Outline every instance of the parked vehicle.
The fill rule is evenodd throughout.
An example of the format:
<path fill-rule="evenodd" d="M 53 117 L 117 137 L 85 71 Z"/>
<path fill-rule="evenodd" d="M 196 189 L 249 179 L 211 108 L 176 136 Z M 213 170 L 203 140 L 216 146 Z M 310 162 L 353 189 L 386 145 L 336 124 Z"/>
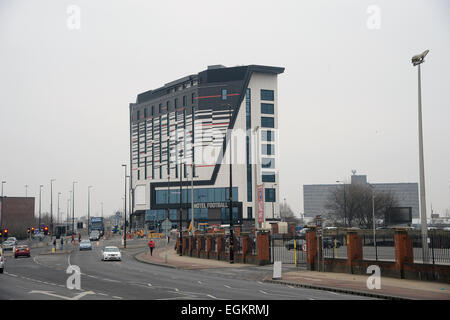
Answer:
<path fill-rule="evenodd" d="M 10 250 L 12 251 L 15 245 L 15 242 L 13 241 L 4 241 L 2 245 L 2 249 L 5 251 Z"/>
<path fill-rule="evenodd" d="M 27 245 L 20 245 L 15 248 L 14 257 L 17 258 L 20 256 L 30 257 L 31 256 L 30 249 Z"/>
<path fill-rule="evenodd" d="M 17 239 L 14 237 L 8 237 L 6 241 L 9 241 L 14 242 L 14 245 L 17 245 L 18 243 Z"/>
<path fill-rule="evenodd" d="M 80 242 L 79 249 L 80 251 L 85 250 L 92 250 L 92 248 L 91 241 L 89 240 L 83 240 Z"/>
<path fill-rule="evenodd" d="M 342 244 L 341 241 L 340 241 L 336 239 L 336 240 L 332 238 L 328 237 L 324 237 L 323 240 L 323 247 L 326 248 L 334 248 L 336 244 L 336 248 L 338 248 L 343 245 Z"/>
<path fill-rule="evenodd" d="M 107 246 L 109 247 L 105 247 L 105 248 L 102 252 L 102 261 L 111 260 L 116 260 L 121 261 L 121 255 L 120 251 L 117 247 L 113 246 Z"/>
<path fill-rule="evenodd" d="M 307 242 L 303 239 L 295 239 L 296 243 L 295 243 L 297 252 L 302 250 L 302 245 L 306 243 Z M 286 249 L 289 250 L 294 249 L 294 239 L 287 241 L 285 244 Z"/>
<path fill-rule="evenodd" d="M 93 230 L 93 232 L 92 230 L 89 236 L 89 240 L 94 241 L 99 241 L 101 236 L 100 233 L 101 232 L 97 230 Z"/>

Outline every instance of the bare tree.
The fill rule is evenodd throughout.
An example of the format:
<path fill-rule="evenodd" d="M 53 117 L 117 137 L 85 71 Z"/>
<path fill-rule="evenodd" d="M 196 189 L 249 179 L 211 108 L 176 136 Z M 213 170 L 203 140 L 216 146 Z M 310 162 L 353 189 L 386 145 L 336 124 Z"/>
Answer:
<path fill-rule="evenodd" d="M 328 211 L 328 219 L 332 221 L 337 225 L 346 226 L 354 226 L 362 228 L 372 228 L 373 223 L 372 204 L 372 191 L 374 192 L 375 214 L 375 219 L 384 218 L 384 214 L 388 208 L 398 206 L 397 198 L 390 192 L 384 192 L 371 189 L 369 185 L 358 185 L 353 184 L 349 185 L 343 185 L 337 186 L 335 190 L 331 192 L 325 207 Z"/>

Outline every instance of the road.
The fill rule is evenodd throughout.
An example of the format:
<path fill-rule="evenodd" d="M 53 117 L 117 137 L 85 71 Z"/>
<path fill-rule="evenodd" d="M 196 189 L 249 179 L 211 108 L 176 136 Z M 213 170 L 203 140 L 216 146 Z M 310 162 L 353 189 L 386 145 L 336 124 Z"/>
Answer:
<path fill-rule="evenodd" d="M 5 272 L 1 276 L 0 299 L 75 300 L 117 300 L 128 299 L 137 300 L 141 299 L 158 300 L 301 300 L 338 300 L 368 299 L 364 297 L 341 294 L 319 290 L 289 287 L 262 282 L 263 277 L 272 272 L 271 266 L 236 268 L 185 270 L 147 264 L 136 260 L 133 255 L 144 250 L 138 248 L 122 250 L 122 262 L 102 262 L 100 258 L 101 248 L 107 245 L 119 246 L 120 240 L 116 238 L 111 240 L 101 240 L 98 244 L 94 242 L 93 250 L 80 252 L 75 245 L 71 254 L 47 254 L 48 248 L 32 248 L 32 257 L 15 259 L 7 256 Z M 66 272 L 69 265 L 79 266 L 81 271 L 81 289 L 67 289 L 66 283 L 69 276 Z"/>

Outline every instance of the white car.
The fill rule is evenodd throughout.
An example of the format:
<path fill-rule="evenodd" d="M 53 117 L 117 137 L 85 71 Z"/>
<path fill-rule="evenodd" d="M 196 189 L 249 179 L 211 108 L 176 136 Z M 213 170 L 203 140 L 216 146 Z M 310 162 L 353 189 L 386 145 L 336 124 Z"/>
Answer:
<path fill-rule="evenodd" d="M 6 241 L 9 241 L 14 242 L 14 245 L 17 245 L 18 243 L 17 239 L 14 237 L 8 237 Z"/>
<path fill-rule="evenodd" d="M 107 248 L 106 246 L 102 252 L 102 261 L 111 260 L 116 260 L 121 261 L 121 254 L 119 248 L 118 248 L 114 246 L 108 246 Z"/>
<path fill-rule="evenodd" d="M 3 241 L 2 247 L 4 251 L 9 250 L 13 251 L 13 250 L 15 246 L 15 242 L 13 241 L 5 241 L 4 243 Z"/>

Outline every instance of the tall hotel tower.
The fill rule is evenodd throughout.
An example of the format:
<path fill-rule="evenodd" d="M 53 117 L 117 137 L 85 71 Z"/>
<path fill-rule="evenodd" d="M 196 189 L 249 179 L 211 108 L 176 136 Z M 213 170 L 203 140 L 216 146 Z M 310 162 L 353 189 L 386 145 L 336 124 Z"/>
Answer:
<path fill-rule="evenodd" d="M 175 227 L 181 221 L 183 228 L 187 228 L 193 217 L 195 226 L 202 222 L 211 225 L 229 224 L 230 160 L 232 164 L 232 191 L 233 225 L 241 225 L 247 231 L 254 226 L 261 227 L 263 222 L 279 220 L 278 147 L 278 104 L 277 77 L 285 68 L 255 65 L 232 67 L 228 68 L 221 65 L 214 65 L 201 72 L 167 83 L 162 87 L 139 94 L 135 103 L 130 103 L 130 152 L 132 208 L 132 227 L 155 229 L 164 219 L 169 218 Z"/>

